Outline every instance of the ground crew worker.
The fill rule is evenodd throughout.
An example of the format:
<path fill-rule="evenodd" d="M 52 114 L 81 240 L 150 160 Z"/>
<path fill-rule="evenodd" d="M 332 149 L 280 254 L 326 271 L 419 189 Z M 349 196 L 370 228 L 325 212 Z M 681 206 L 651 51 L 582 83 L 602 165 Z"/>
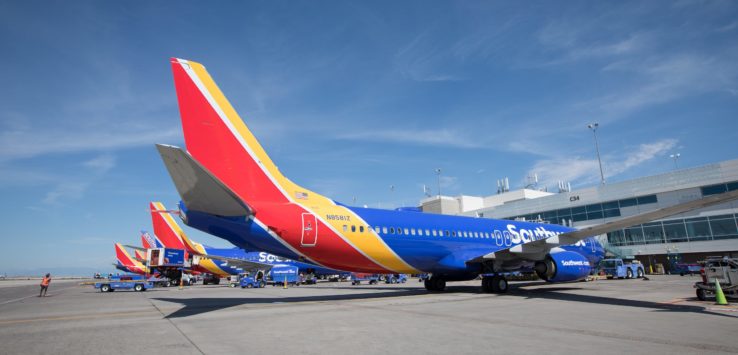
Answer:
<path fill-rule="evenodd" d="M 51 281 L 50 273 L 47 273 L 43 279 L 42 280 L 40 286 L 40 292 L 39 297 L 45 297 L 49 286 Z"/>

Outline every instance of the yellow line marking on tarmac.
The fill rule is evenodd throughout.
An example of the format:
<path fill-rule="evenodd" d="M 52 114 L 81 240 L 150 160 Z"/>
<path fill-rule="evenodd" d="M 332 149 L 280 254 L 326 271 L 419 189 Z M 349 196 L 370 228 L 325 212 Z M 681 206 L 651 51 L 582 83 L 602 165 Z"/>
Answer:
<path fill-rule="evenodd" d="M 679 303 L 684 302 L 687 300 L 682 298 L 676 298 L 678 299 L 673 299 L 668 301 L 660 302 L 660 304 L 675 304 Z"/>
<path fill-rule="evenodd" d="M 134 311 L 130 312 L 121 312 L 105 313 L 71 316 L 46 317 L 22 319 L 0 320 L 0 325 L 26 323 L 42 321 L 60 321 L 75 320 L 90 319 L 110 317 L 135 316 L 147 314 L 151 314 L 151 311 Z"/>

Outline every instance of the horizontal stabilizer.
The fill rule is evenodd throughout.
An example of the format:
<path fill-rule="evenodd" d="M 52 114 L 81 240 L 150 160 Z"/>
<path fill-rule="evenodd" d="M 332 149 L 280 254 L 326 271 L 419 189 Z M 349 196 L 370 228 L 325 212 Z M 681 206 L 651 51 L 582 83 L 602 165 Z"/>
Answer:
<path fill-rule="evenodd" d="M 232 217 L 253 215 L 253 210 L 231 190 L 191 156 L 181 148 L 173 146 L 157 144 L 157 148 L 178 191 L 187 209 L 215 215 Z"/>

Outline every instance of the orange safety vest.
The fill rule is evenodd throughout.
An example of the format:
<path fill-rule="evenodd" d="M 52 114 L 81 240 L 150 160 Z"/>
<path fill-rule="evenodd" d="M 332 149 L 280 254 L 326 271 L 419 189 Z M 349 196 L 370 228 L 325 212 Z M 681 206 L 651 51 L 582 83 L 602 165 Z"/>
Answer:
<path fill-rule="evenodd" d="M 49 286 L 51 279 L 47 277 L 44 277 L 41 283 L 41 286 Z"/>

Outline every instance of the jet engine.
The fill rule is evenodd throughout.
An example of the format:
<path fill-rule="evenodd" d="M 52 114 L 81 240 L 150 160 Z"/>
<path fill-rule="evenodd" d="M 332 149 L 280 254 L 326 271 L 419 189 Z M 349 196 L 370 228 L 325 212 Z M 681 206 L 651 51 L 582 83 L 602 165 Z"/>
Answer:
<path fill-rule="evenodd" d="M 571 251 L 563 251 L 551 254 L 548 254 L 543 261 L 536 262 L 534 269 L 536 273 L 540 278 L 550 282 L 564 282 L 580 280 L 586 278 L 589 274 L 592 268 L 587 258 L 581 254 Z"/>

